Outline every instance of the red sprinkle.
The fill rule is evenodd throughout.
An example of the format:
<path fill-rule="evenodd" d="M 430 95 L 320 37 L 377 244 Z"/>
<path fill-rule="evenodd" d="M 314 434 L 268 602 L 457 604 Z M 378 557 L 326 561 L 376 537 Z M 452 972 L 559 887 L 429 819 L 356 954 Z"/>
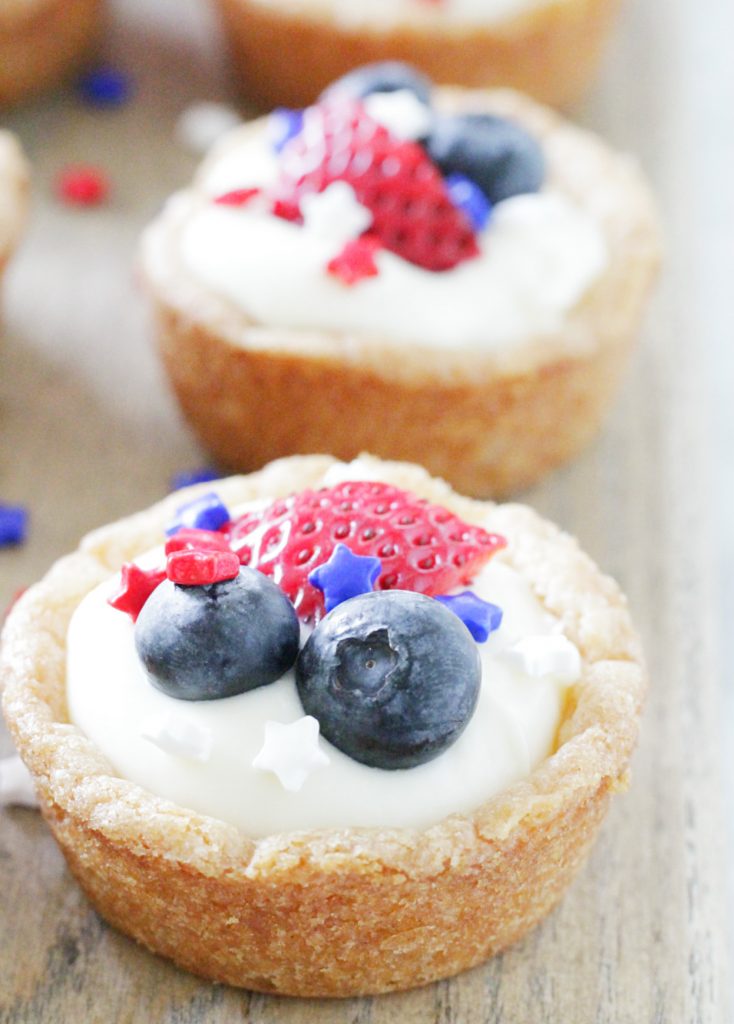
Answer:
<path fill-rule="evenodd" d="M 57 180 L 57 191 L 61 199 L 70 205 L 91 206 L 100 205 L 108 198 L 110 190 L 109 182 L 104 172 L 94 166 L 80 165 L 72 165 L 62 170 Z"/>
<path fill-rule="evenodd" d="M 238 207 L 246 205 L 255 197 L 261 194 L 261 189 L 257 188 L 244 188 L 231 191 L 219 196 L 215 200 L 215 204 Z"/>
<path fill-rule="evenodd" d="M 372 236 L 364 236 L 348 242 L 340 253 L 329 262 L 327 266 L 328 272 L 342 281 L 347 287 L 353 285 L 365 278 L 377 276 L 379 272 L 374 256 L 380 247 L 379 241 Z"/>
<path fill-rule="evenodd" d="M 121 586 L 119 591 L 108 599 L 108 603 L 117 610 L 129 614 L 135 623 L 144 605 L 152 593 L 166 577 L 165 569 L 144 570 L 133 563 L 125 563 L 121 570 Z"/>
<path fill-rule="evenodd" d="M 168 555 L 166 571 L 168 579 L 178 585 L 191 586 L 207 585 L 232 579 L 239 574 L 240 562 L 238 556 L 230 551 L 200 550 L 180 550 Z"/>
<path fill-rule="evenodd" d="M 165 552 L 167 556 L 176 552 L 196 550 L 203 551 L 222 551 L 226 552 L 231 550 L 228 538 L 224 534 L 203 529 L 193 528 L 183 528 L 170 537 L 167 541 L 165 547 Z"/>

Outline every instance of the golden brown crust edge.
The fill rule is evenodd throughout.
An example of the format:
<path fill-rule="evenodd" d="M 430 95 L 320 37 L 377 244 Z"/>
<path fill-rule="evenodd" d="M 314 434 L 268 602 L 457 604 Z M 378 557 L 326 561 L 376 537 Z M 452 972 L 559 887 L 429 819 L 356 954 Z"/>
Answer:
<path fill-rule="evenodd" d="M 595 434 L 615 394 L 659 261 L 658 230 L 652 200 L 637 168 L 596 139 L 516 93 L 439 90 L 438 100 L 445 108 L 490 110 L 523 121 L 545 143 L 550 182 L 585 208 L 602 228 L 609 253 L 609 265 L 559 331 L 495 353 L 392 343 L 388 340 L 292 331 L 252 323 L 239 309 L 205 289 L 185 269 L 176 250 L 180 213 L 175 203 L 147 232 L 143 255 L 143 271 L 155 303 L 158 343 L 177 398 L 200 439 L 219 462 L 231 470 L 249 471 L 277 457 L 311 451 L 329 451 L 346 460 L 367 449 L 388 458 L 419 462 L 463 492 L 481 496 L 505 496 L 531 484 L 581 450 Z"/>
<path fill-rule="evenodd" d="M 115 776 L 102 754 L 66 719 L 64 646 L 68 620 L 81 597 L 125 561 L 155 544 L 181 493 L 145 512 L 92 534 L 21 599 L 5 625 L 1 667 L 6 718 L 20 752 L 35 777 L 43 810 L 77 878 L 99 911 L 117 927 L 194 972 L 239 986 L 298 995 L 345 996 L 409 987 L 447 976 L 481 961 L 520 937 L 554 905 L 582 862 L 603 817 L 610 792 L 625 784 L 629 759 L 636 742 L 645 681 L 640 650 L 622 595 L 567 536 L 523 506 L 489 506 L 463 499 L 417 467 L 384 462 L 380 476 L 510 536 L 509 557 L 583 652 L 584 675 L 560 732 L 562 746 L 527 778 L 468 815 L 455 815 L 424 831 L 347 829 L 284 834 L 253 842 L 229 825 L 175 806 Z M 278 461 L 257 474 L 223 481 L 216 487 L 229 504 L 319 485 L 333 459 L 314 456 Z"/>
<path fill-rule="evenodd" d="M 48 0 L 28 10 L 11 10 L 0 17 L 0 106 L 11 106 L 26 99 L 57 82 L 77 68 L 99 34 L 103 0 Z"/>
<path fill-rule="evenodd" d="M 12 134 L 0 128 L 0 190 L 3 199 L 0 208 L 6 214 L 0 221 L 0 279 L 12 254 L 20 239 L 27 217 L 29 198 L 29 169 L 19 144 Z"/>
<path fill-rule="evenodd" d="M 265 107 L 281 104 L 294 107 L 306 106 L 332 81 L 358 65 L 387 59 L 405 61 L 421 68 L 434 82 L 472 87 L 510 86 L 555 106 L 570 104 L 583 94 L 595 72 L 620 0 L 549 0 L 528 13 L 485 28 L 454 28 L 438 17 L 433 25 L 406 18 L 405 25 L 384 31 L 342 27 L 327 15 L 273 9 L 253 0 L 216 0 L 229 42 L 235 68 L 246 96 Z"/>

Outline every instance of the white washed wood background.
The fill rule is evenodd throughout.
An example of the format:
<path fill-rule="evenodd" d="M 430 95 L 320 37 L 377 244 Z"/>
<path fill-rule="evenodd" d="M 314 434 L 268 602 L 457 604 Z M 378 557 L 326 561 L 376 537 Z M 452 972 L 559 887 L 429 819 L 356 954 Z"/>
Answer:
<path fill-rule="evenodd" d="M 594 449 L 526 498 L 579 537 L 586 548 L 626 588 L 646 642 L 653 684 L 631 792 L 616 803 L 590 862 L 559 909 L 525 942 L 481 969 L 417 992 L 374 1000 L 311 1003 L 254 996 L 199 982 L 143 951 L 102 924 L 78 892 L 43 825 L 31 811 L 0 812 L 0 1024 L 108 1024 L 112 1022 L 326 1024 L 732 1024 L 729 870 L 733 850 L 731 797 L 734 697 L 719 667 L 734 616 L 734 358 L 734 4 L 727 0 L 630 0 L 598 87 L 578 116 L 619 145 L 638 153 L 660 193 L 668 248 L 666 272 L 641 347 L 612 418 Z M 6 329 L 0 352 L 0 500 L 28 503 L 34 516 L 31 540 L 23 550 L 0 552 L 0 603 L 41 573 L 87 529 L 148 504 L 164 494 L 171 473 L 204 461 L 178 419 L 149 346 L 144 305 L 134 286 L 132 263 L 137 233 L 172 189 L 187 180 L 194 164 L 171 141 L 176 114 L 193 100 L 228 95 L 220 43 L 205 10 L 192 0 L 118 0 L 107 53 L 135 73 L 138 94 L 128 108 L 106 115 L 85 110 L 67 96 L 51 99 L 6 119 L 21 135 L 35 163 L 36 207 L 29 237 L 8 279 Z M 100 211 L 69 211 L 49 197 L 54 173 L 65 161 L 108 163 L 114 177 L 115 201 Z M 10 749 L 0 730 L 0 751 Z"/>

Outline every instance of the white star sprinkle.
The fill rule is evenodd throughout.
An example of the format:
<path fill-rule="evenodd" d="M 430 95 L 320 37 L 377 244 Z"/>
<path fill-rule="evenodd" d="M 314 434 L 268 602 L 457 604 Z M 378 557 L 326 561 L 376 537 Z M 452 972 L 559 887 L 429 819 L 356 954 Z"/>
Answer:
<path fill-rule="evenodd" d="M 320 193 L 307 195 L 301 200 L 300 206 L 306 229 L 322 237 L 342 243 L 358 237 L 372 224 L 372 213 L 358 201 L 354 189 L 346 182 L 338 181 L 333 183 Z"/>
<path fill-rule="evenodd" d="M 265 738 L 262 748 L 251 764 L 258 770 L 274 772 L 283 787 L 290 792 L 299 792 L 312 771 L 320 766 L 329 765 L 329 758 L 319 746 L 319 722 L 311 716 L 305 716 L 288 725 L 272 721 L 265 722 Z"/>
<path fill-rule="evenodd" d="M 581 677 L 581 656 L 576 646 L 564 636 L 560 634 L 527 636 L 517 642 L 504 653 L 522 671 L 534 678 L 551 677 L 567 685 L 574 683 Z"/>
<path fill-rule="evenodd" d="M 429 133 L 432 122 L 432 116 L 428 107 L 408 88 L 387 93 L 375 93 L 366 97 L 363 102 L 368 114 L 397 138 L 403 140 L 414 140 L 423 138 Z"/>
<path fill-rule="evenodd" d="M 202 727 L 176 714 L 164 713 L 148 717 L 142 724 L 140 732 L 143 738 L 155 745 L 164 753 L 206 763 L 211 756 L 212 738 L 210 730 Z"/>
<path fill-rule="evenodd" d="M 37 809 L 39 805 L 31 775 L 18 755 L 0 760 L 0 806 L 18 806 Z"/>

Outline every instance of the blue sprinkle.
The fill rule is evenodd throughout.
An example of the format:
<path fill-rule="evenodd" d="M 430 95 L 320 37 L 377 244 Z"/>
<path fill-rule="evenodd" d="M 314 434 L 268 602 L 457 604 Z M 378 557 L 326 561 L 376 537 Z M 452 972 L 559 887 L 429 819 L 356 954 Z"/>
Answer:
<path fill-rule="evenodd" d="M 477 643 L 482 643 L 486 642 L 490 634 L 500 628 L 504 612 L 497 606 L 483 600 L 471 591 L 466 591 L 461 594 L 437 597 L 436 599 L 461 619 Z"/>
<path fill-rule="evenodd" d="M 323 592 L 326 611 L 329 612 L 348 599 L 371 592 L 382 568 L 380 558 L 355 555 L 345 544 L 337 544 L 329 560 L 309 573 L 308 579 L 312 585 Z"/>
<path fill-rule="evenodd" d="M 193 528 L 216 531 L 230 521 L 230 515 L 228 510 L 215 492 L 210 492 L 180 507 L 177 511 L 174 520 L 166 529 L 166 535 L 171 536 L 184 528 Z"/>
<path fill-rule="evenodd" d="M 445 182 L 452 202 L 468 217 L 475 231 L 480 232 L 486 227 L 492 210 L 492 204 L 481 189 L 475 182 L 461 174 L 453 174 L 446 177 Z"/>
<path fill-rule="evenodd" d="M 109 67 L 102 67 L 85 75 L 78 81 L 78 88 L 81 96 L 85 102 L 98 107 L 118 107 L 127 102 L 131 93 L 131 81 L 129 76 L 125 73 Z"/>
<path fill-rule="evenodd" d="M 21 506 L 0 505 L 0 547 L 16 546 L 25 542 L 27 535 L 29 515 L 27 509 Z"/>
<path fill-rule="evenodd" d="M 170 490 L 175 491 L 196 484 L 209 482 L 220 479 L 220 474 L 209 467 L 201 467 L 184 471 L 175 474 L 171 479 L 170 484 Z"/>
<path fill-rule="evenodd" d="M 276 108 L 268 118 L 268 133 L 270 142 L 275 152 L 280 153 L 288 142 L 302 131 L 303 123 L 303 112 L 286 108 Z"/>

